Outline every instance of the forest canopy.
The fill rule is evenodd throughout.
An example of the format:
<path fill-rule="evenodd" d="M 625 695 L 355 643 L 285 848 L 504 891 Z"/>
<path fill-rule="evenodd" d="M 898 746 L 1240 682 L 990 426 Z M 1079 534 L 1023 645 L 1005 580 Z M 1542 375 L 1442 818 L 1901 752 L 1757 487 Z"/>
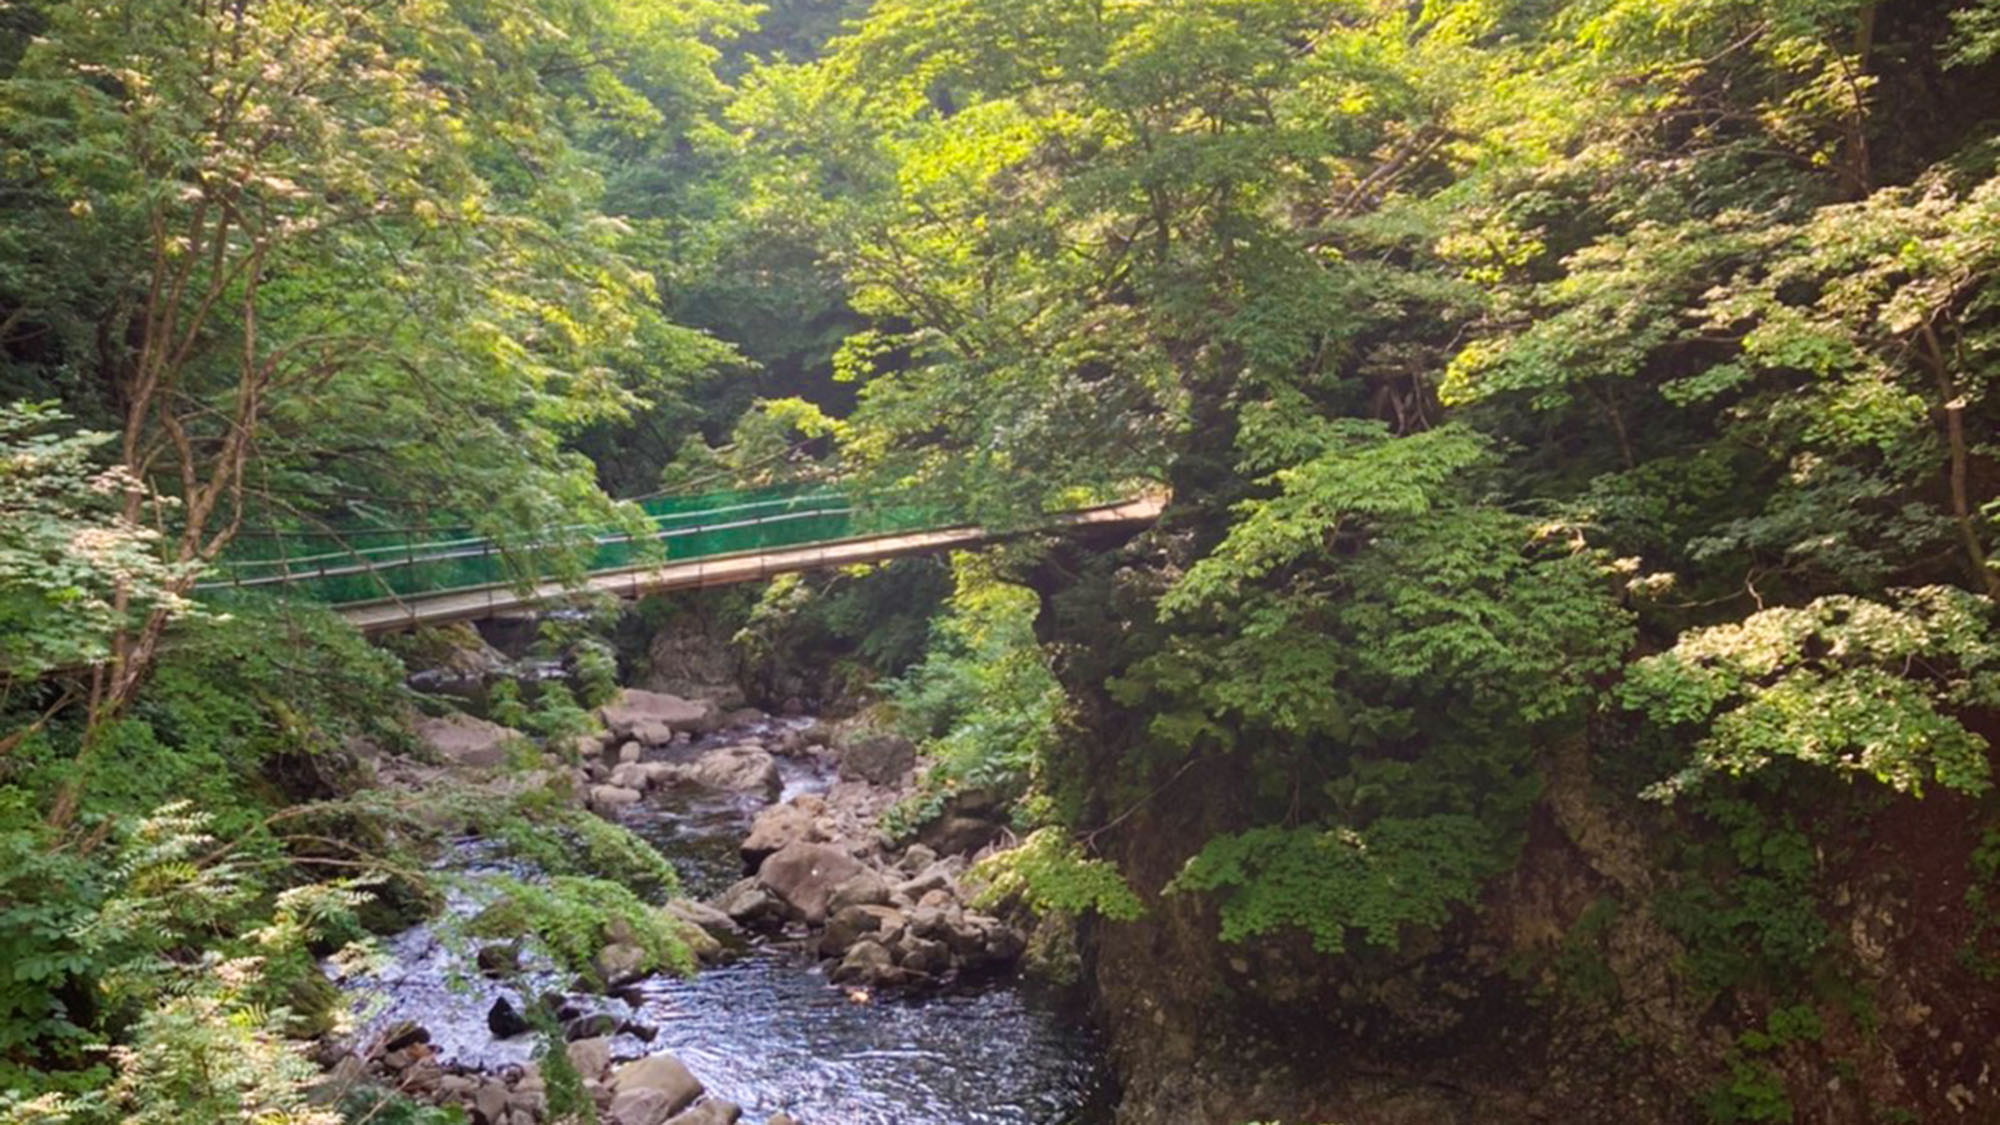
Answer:
<path fill-rule="evenodd" d="M 36 966 L 1 985 L 0 1077 L 53 1092 L 108 1047 L 144 1041 L 175 990 L 155 980 L 90 1008 L 75 996 L 153 962 L 297 923 L 283 897 L 309 880 L 198 870 L 239 913 L 153 947 L 133 933 L 86 945 L 84 915 L 133 907 L 132 873 L 224 823 L 287 855 L 256 823 L 283 804 L 271 776 L 361 736 L 392 740 L 410 703 L 383 657 L 327 616 L 279 601 L 221 608 L 198 587 L 221 561 L 290 535 L 453 534 L 491 545 L 511 582 L 581 579 L 596 534 L 649 539 L 638 501 L 711 489 L 813 485 L 1014 530 L 1063 510 L 1145 494 L 1167 498 L 1159 524 L 1125 543 L 1028 538 L 904 599 L 897 574 L 774 584 L 736 638 L 777 653 L 784 621 L 869 637 L 858 660 L 927 760 L 901 818 L 939 817 L 966 790 L 995 795 L 1026 846 L 993 869 L 1013 901 L 1076 921 L 1095 964 L 1166 948 L 1257 1019 L 1338 996 L 1429 1049 L 1474 1006 L 1410 1016 L 1408 965 L 1450 962 L 1489 1016 L 1558 959 L 1672 948 L 1652 1023 L 1562 994 L 1553 1011 L 1715 1079 L 1710 1120 L 1781 1120 L 1836 1062 L 1776 1059 L 1774 1012 L 1862 1003 L 1877 981 L 1839 943 L 1865 830 L 1916 805 L 1949 817 L 1955 949 L 1927 972 L 1947 992 L 1991 983 L 1993 841 L 2000 493 L 2000 0 L 500 0 L 13 0 L 0 9 L 0 848 L 25 875 L 1 879 L 0 958 Z M 1594 874 L 1535 925 L 1497 935 L 1533 856 Z M 589 726 L 573 699 L 537 719 L 547 741 Z M 1225 969 L 1247 948 L 1289 994 Z M 619 670 L 606 642 L 577 643 L 595 679 Z"/>

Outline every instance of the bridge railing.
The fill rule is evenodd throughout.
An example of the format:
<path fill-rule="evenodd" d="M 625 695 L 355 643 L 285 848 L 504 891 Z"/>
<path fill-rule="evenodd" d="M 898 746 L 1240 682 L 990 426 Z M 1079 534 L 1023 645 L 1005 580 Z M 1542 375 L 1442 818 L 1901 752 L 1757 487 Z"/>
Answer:
<path fill-rule="evenodd" d="M 337 606 L 534 580 L 535 549 L 504 553 L 492 540 L 452 526 L 415 538 L 397 529 L 359 527 L 334 533 L 305 533 L 245 538 L 197 587 L 198 594 L 226 597 L 229 591 L 260 591 Z M 757 490 L 662 498 L 642 503 L 652 529 L 640 535 L 611 527 L 575 527 L 562 530 L 587 534 L 591 545 L 585 569 L 595 572 L 616 570 L 662 560 L 672 562 L 946 526 L 950 520 L 941 510 L 920 505 L 868 503 L 837 490 L 821 487 L 776 487 Z"/>

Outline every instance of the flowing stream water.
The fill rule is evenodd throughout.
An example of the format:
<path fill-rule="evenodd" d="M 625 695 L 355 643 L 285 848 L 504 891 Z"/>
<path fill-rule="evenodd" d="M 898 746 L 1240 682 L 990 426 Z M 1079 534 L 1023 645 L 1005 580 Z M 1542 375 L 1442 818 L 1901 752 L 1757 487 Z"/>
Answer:
<path fill-rule="evenodd" d="M 680 1057 L 713 1094 L 742 1106 L 746 1123 L 786 1110 L 806 1125 L 1097 1125 L 1110 1121 L 1111 1091 L 1099 1044 L 1073 1004 L 1025 980 L 856 1002 L 829 982 L 813 959 L 792 947 L 755 945 L 740 957 L 687 978 L 652 977 L 617 998 L 601 998 L 599 1010 L 654 1031 L 650 1042 L 623 1032 L 612 1040 L 615 1057 L 633 1057 L 664 1050 Z M 494 1038 L 485 1014 L 499 996 L 518 1004 L 565 983 L 557 974 L 535 965 L 510 982 L 489 981 L 474 971 L 466 942 L 449 939 L 450 924 L 422 924 L 390 940 L 386 965 L 349 983 L 368 1030 L 411 1019 L 428 1030 L 441 1063 L 493 1071 L 531 1059 L 537 1037 Z M 626 821 L 673 861 L 690 896 L 707 897 L 742 876 L 737 846 L 761 802 L 676 788 L 652 794 Z M 825 788 L 829 779 L 812 765 L 782 759 L 786 797 Z M 508 869 L 469 841 L 445 861 L 461 875 Z M 475 885 L 450 895 L 446 914 L 464 919 L 481 906 Z M 703 740 L 718 745 L 769 732 L 738 727 Z"/>

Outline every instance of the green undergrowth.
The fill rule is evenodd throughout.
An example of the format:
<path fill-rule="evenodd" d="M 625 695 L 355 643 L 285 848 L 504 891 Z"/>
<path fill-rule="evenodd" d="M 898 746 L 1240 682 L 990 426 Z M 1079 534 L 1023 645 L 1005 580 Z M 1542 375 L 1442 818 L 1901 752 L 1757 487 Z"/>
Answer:
<path fill-rule="evenodd" d="M 941 813 L 954 794 L 971 790 L 987 791 L 1011 802 L 1033 791 L 1054 747 L 1065 698 L 1032 628 L 1039 603 L 1033 591 L 998 579 L 993 561 L 960 555 L 955 561 L 956 586 L 945 611 L 932 624 L 930 645 L 922 661 L 888 687 L 897 726 L 916 741 L 925 764 L 915 792 L 884 815 L 884 827 L 896 835 L 906 835 Z"/>
<path fill-rule="evenodd" d="M 991 907 L 1010 900 L 1019 900 L 1038 913 L 1097 914 L 1111 921 L 1133 921 L 1144 915 L 1144 905 L 1111 862 L 1085 856 L 1081 847 L 1063 828 L 1046 827 L 1030 833 L 1018 846 L 994 854 L 972 868 L 972 878 L 986 883 L 974 900 L 974 906 Z"/>
<path fill-rule="evenodd" d="M 637 969 L 689 973 L 694 968 L 694 957 L 682 935 L 683 923 L 620 884 L 605 879 L 581 876 L 557 876 L 535 880 L 501 876 L 481 879 L 478 889 L 497 898 L 467 923 L 467 932 L 475 937 L 494 939 L 528 938 L 567 971 L 597 977 L 596 956 L 609 943 L 617 941 L 634 945 L 645 955 Z"/>

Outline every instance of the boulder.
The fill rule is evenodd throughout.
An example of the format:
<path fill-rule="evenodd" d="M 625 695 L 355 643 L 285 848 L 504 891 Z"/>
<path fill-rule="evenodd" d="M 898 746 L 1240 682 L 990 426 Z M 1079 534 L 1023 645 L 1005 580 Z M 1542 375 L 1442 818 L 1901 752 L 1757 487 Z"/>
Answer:
<path fill-rule="evenodd" d="M 401 1050 L 417 1044 L 431 1042 L 431 1034 L 425 1027 L 413 1021 L 401 1020 L 391 1025 L 383 1035 L 380 1050 L 386 1052 Z"/>
<path fill-rule="evenodd" d="M 688 899 L 672 899 L 664 908 L 667 913 L 684 922 L 717 936 L 736 936 L 740 931 L 739 927 L 727 913 L 706 903 Z"/>
<path fill-rule="evenodd" d="M 672 1115 L 666 1095 L 653 1088 L 614 1092 L 608 1110 L 610 1120 L 618 1125 L 663 1125 Z"/>
<path fill-rule="evenodd" d="M 923 872 L 896 885 L 893 889 L 893 894 L 904 897 L 913 902 L 919 901 L 927 894 L 936 890 L 950 890 L 952 883 L 952 875 L 939 865 L 934 864 Z"/>
<path fill-rule="evenodd" d="M 636 740 L 627 740 L 619 748 L 617 753 L 618 763 L 623 764 L 638 763 L 643 752 L 643 747 Z"/>
<path fill-rule="evenodd" d="M 950 948 L 953 954 L 962 960 L 976 961 L 985 959 L 991 931 L 1003 925 L 996 919 L 978 914 L 961 914 L 954 916 L 947 914 L 941 938 Z"/>
<path fill-rule="evenodd" d="M 406 638 L 407 660 L 435 672 L 463 681 L 476 681 L 505 672 L 508 664 L 506 656 L 486 640 L 472 624 L 462 622 L 426 627 Z"/>
<path fill-rule="evenodd" d="M 845 907 L 866 905 L 875 906 L 887 905 L 890 900 L 890 887 L 882 875 L 874 870 L 865 868 L 835 888 L 826 907 L 830 915 Z"/>
<path fill-rule="evenodd" d="M 863 870 L 861 862 L 846 851 L 833 845 L 801 842 L 790 845 L 767 857 L 760 866 L 757 879 L 808 924 L 819 925 L 826 921 L 828 905 L 836 888 Z"/>
<path fill-rule="evenodd" d="M 714 907 L 733 921 L 743 926 L 758 929 L 774 928 L 784 922 L 785 905 L 755 878 L 751 877 L 737 882 L 715 899 Z"/>
<path fill-rule="evenodd" d="M 753 744 L 740 744 L 715 748 L 683 768 L 682 774 L 690 781 L 713 788 L 736 792 L 765 794 L 775 798 L 781 787 L 781 780 L 775 759 L 761 747 Z"/>
<path fill-rule="evenodd" d="M 473 1093 L 471 1100 L 475 1116 L 491 1123 L 496 1123 L 502 1120 L 506 1114 L 508 1103 L 508 1091 L 504 1083 L 497 1080 L 490 1080 L 479 1085 Z"/>
<path fill-rule="evenodd" d="M 925 844 L 917 843 L 911 845 L 905 852 L 898 864 L 899 869 L 914 875 L 922 872 L 938 861 L 938 854 Z"/>
<path fill-rule="evenodd" d="M 868 985 L 890 983 L 897 979 L 897 972 L 891 952 L 887 947 L 873 940 L 862 940 L 851 947 L 840 963 L 831 973 L 831 979 L 837 983 Z"/>
<path fill-rule="evenodd" d="M 703 1093 L 704 1088 L 680 1061 L 671 1054 L 661 1053 L 622 1064 L 612 1071 L 611 1086 L 617 1098 L 649 1092 L 660 1095 L 663 1111 L 645 1125 L 657 1125 L 685 1109 Z M 631 1119 L 619 1114 L 620 1120 L 631 1125 Z M 617 1115 L 617 1104 L 614 1100 L 613 1113 Z"/>
<path fill-rule="evenodd" d="M 566 1022 L 561 1030 L 563 1039 L 567 1042 L 606 1038 L 619 1032 L 624 1022 L 612 1014 L 600 1012 L 581 1016 Z"/>
<path fill-rule="evenodd" d="M 1013 927 L 1002 924 L 997 924 L 986 931 L 986 942 L 984 958 L 987 962 L 997 965 L 1011 965 L 1021 960 L 1026 951 L 1027 941 L 1025 935 Z"/>
<path fill-rule="evenodd" d="M 922 937 L 941 939 L 948 937 L 951 927 L 947 919 L 947 912 L 945 908 L 920 906 L 908 913 L 910 931 Z"/>
<path fill-rule="evenodd" d="M 948 814 L 924 826 L 918 833 L 920 841 L 942 855 L 964 855 L 974 853 L 996 841 L 1004 830 L 1004 824 L 996 820 L 970 815 Z"/>
<path fill-rule="evenodd" d="M 675 614 L 651 639 L 647 647 L 644 687 L 689 697 L 716 700 L 720 707 L 736 707 L 745 700 L 741 685 L 741 658 L 731 640 L 737 625 L 723 616 L 696 609 Z"/>
<path fill-rule="evenodd" d="M 592 809 L 603 815 L 611 815 L 622 809 L 638 803 L 644 795 L 638 790 L 611 784 L 601 784 L 590 787 L 588 803 Z"/>
<path fill-rule="evenodd" d="M 595 965 L 602 979 L 609 984 L 630 979 L 641 972 L 647 958 L 645 951 L 635 944 L 614 940 L 602 948 L 595 959 Z"/>
<path fill-rule="evenodd" d="M 803 795 L 783 804 L 768 806 L 756 815 L 749 834 L 739 847 L 748 871 L 755 871 L 766 857 L 790 844 L 801 842 L 816 842 L 820 839 L 815 827 L 815 819 L 825 811 L 825 801 L 817 795 Z"/>
<path fill-rule="evenodd" d="M 890 907 L 855 905 L 846 907 L 831 915 L 821 936 L 819 950 L 822 956 L 838 957 L 864 937 L 886 942 L 893 939 L 903 928 L 905 920 L 901 913 Z"/>
<path fill-rule="evenodd" d="M 591 1037 L 568 1042 L 565 1052 L 572 1066 L 580 1076 L 587 1080 L 597 1078 L 605 1073 L 610 1063 L 610 1039 L 606 1037 Z"/>
<path fill-rule="evenodd" d="M 740 1106 L 716 1098 L 703 1102 L 693 1108 L 670 1119 L 668 1125 L 733 1125 L 741 1116 Z"/>
<path fill-rule="evenodd" d="M 487 1023 L 490 1031 L 498 1038 L 509 1038 L 532 1030 L 533 1026 L 515 1007 L 505 996 L 497 997 L 487 1015 Z"/>
<path fill-rule="evenodd" d="M 837 753 L 840 775 L 845 778 L 865 781 L 877 785 L 890 785 L 901 779 L 916 764 L 916 748 L 908 738 L 861 723 L 848 723 L 836 729 L 832 745 Z"/>
<path fill-rule="evenodd" d="M 950 952 L 943 942 L 924 938 L 906 932 L 898 939 L 894 951 L 902 967 L 909 972 L 935 977 L 941 975 L 950 968 L 952 961 Z"/>
<path fill-rule="evenodd" d="M 483 945 L 477 952 L 475 960 L 481 975 L 496 979 L 510 977 L 519 974 L 521 967 L 521 953 L 519 945 L 514 943 Z"/>
<path fill-rule="evenodd" d="M 643 791 L 652 783 L 652 775 L 645 763 L 633 762 L 622 762 L 611 769 L 607 779 L 611 786 Z"/>
<path fill-rule="evenodd" d="M 508 727 L 467 715 L 455 713 L 441 718 L 426 717 L 415 722 L 414 733 L 418 740 L 441 758 L 455 765 L 474 768 L 492 768 L 504 763 L 510 745 L 525 737 Z"/>
<path fill-rule="evenodd" d="M 780 1112 L 769 1117 L 764 1125 L 800 1125 L 797 1119 L 788 1113 Z"/>
<path fill-rule="evenodd" d="M 612 735 L 619 738 L 632 738 L 644 744 L 655 745 L 671 741 L 674 730 L 692 730 L 710 721 L 714 707 L 705 701 L 690 700 L 665 693 L 626 688 L 612 701 L 599 708 L 598 716 Z"/>

